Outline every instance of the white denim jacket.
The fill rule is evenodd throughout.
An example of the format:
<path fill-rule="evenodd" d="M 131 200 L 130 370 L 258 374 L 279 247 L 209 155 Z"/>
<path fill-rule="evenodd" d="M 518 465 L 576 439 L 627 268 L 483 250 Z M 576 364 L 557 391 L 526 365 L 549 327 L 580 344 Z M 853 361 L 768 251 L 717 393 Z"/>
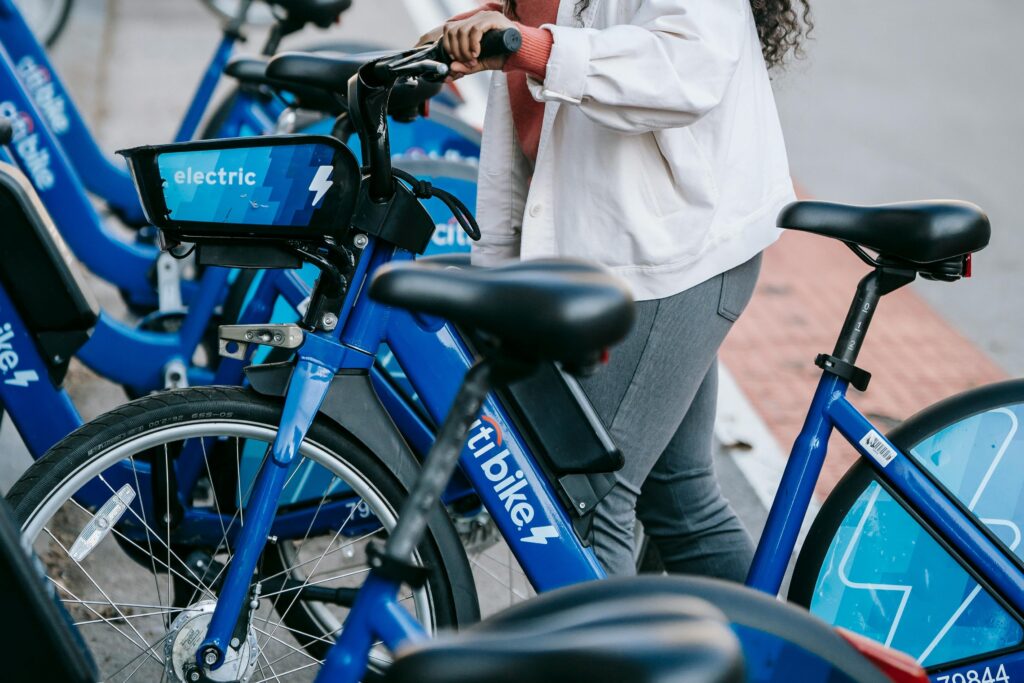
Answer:
<path fill-rule="evenodd" d="M 484 128 L 477 210 L 483 236 L 473 249 L 473 263 L 487 265 L 514 258 L 575 257 L 603 263 L 629 283 L 637 300 L 662 298 L 679 293 L 748 260 L 777 239 L 776 214 L 794 195 L 781 128 L 749 0 L 591 0 L 580 25 L 573 13 L 577 0 L 561 0 L 556 25 L 547 25 L 555 39 L 544 83 L 530 82 L 534 97 L 546 103 L 538 157 L 533 169 L 516 141 L 506 78 L 497 72 L 492 80 Z"/>

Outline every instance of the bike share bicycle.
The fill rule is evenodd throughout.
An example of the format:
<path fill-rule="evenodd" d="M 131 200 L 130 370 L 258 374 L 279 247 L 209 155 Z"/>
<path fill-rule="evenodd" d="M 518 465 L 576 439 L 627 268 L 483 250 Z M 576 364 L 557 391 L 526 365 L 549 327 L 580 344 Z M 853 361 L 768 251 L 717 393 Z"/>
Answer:
<path fill-rule="evenodd" d="M 361 179 L 352 154 L 332 138 L 278 137 L 143 148 L 128 153 L 148 211 L 169 239 L 197 242 L 198 258 L 227 265 L 294 266 L 307 259 L 322 271 L 301 326 L 262 328 L 301 341 L 294 362 L 249 368 L 252 389 L 200 388 L 162 394 L 132 403 L 81 428 L 30 469 L 9 494 L 27 542 L 51 560 L 50 578 L 80 624 L 112 631 L 126 646 L 112 650 L 87 632 L 114 677 L 147 664 L 179 680 L 192 673 L 241 680 L 262 666 L 278 677 L 319 667 L 348 613 L 350 619 L 332 656 L 347 680 L 358 680 L 369 660 L 376 671 L 390 661 L 390 650 L 443 626 L 470 623 L 477 617 L 472 578 L 450 521 L 437 503 L 456 458 L 535 587 L 542 591 L 605 577 L 585 539 L 589 515 L 620 456 L 587 410 L 570 375 L 623 332 L 622 292 L 601 272 L 580 264 L 527 264 L 496 271 L 449 271 L 444 264 L 390 269 L 368 295 L 368 277 L 390 263 L 406 263 L 428 243 L 435 227 L 407 187 L 393 180 L 384 112 L 396 81 L 443 77 L 438 49 L 424 48 L 367 62 L 351 81 L 349 99 L 369 172 Z M 872 680 L 881 677 L 851 646 L 805 614 L 737 588 L 675 579 L 675 593 L 713 592 L 752 660 L 747 679 Z M 420 478 L 416 460 L 373 391 L 369 371 L 381 342 L 388 342 L 435 421 L 445 424 Z M 184 193 L 171 182 L 181 165 L 241 153 L 269 165 L 259 196 L 277 198 L 274 210 L 263 212 L 227 192 Z M 563 360 L 565 369 L 544 362 L 538 378 L 560 398 L 522 408 L 511 392 L 486 397 L 491 362 L 473 366 L 476 352 L 493 361 L 492 348 L 529 350 L 528 362 Z M 566 434 L 543 415 L 574 415 L 578 449 L 552 450 Z M 325 164 L 333 184 L 320 196 L 305 189 Z M 99 586 L 111 563 L 117 565 L 117 585 Z M 375 553 L 366 541 L 387 537 L 385 551 Z M 626 598 L 630 592 L 605 583 L 601 589 Z M 437 315 L 447 316 L 467 331 L 467 338 Z M 379 609 L 348 611 L 361 601 Z M 298 57 L 280 56 L 274 63 L 286 65 Z M 469 426 L 481 400 L 484 411 Z M 291 658 L 285 673 L 273 668 Z M 121 597 L 142 590 L 147 598 Z"/>
<path fill-rule="evenodd" d="M 916 275 L 947 282 L 971 275 L 970 252 L 988 243 L 989 221 L 974 207 L 964 205 L 894 206 L 865 209 L 806 202 L 781 215 L 781 226 L 822 234 L 867 247 L 881 255 L 872 259 L 857 251 L 874 269 L 860 284 L 840 341 L 831 355 L 817 358 L 823 373 L 808 419 L 791 455 L 748 584 L 775 593 L 785 571 L 778 558 L 789 558 L 822 464 L 829 435 L 835 428 L 862 456 L 824 502 L 799 553 L 788 596 L 827 621 L 908 653 L 926 666 L 935 683 L 1005 682 L 1024 676 L 1024 566 L 1021 561 L 1019 496 L 1022 489 L 1021 468 L 1011 466 L 1021 446 L 1019 420 L 1024 411 L 1024 381 L 1014 380 L 967 391 L 919 412 L 884 437 L 844 397 L 850 384 L 864 390 L 871 375 L 854 364 L 880 297 L 912 281 Z"/>
<path fill-rule="evenodd" d="M 430 648 L 405 653 L 388 671 L 385 682 L 483 683 L 496 680 L 514 666 L 521 680 L 543 683 L 563 680 L 567 671 L 597 683 L 676 681 L 691 683 L 741 683 L 743 666 L 739 644 L 722 613 L 703 600 L 688 596 L 658 594 L 657 585 L 649 585 L 625 599 L 573 592 L 570 605 L 551 605 L 569 596 L 556 594 L 530 606 L 532 615 L 521 608 L 477 629 L 477 633 L 431 644 Z M 4 606 L 19 617 L 18 628 L 6 634 L 0 651 L 6 656 L 5 680 L 15 683 L 43 678 L 71 683 L 93 683 L 100 679 L 95 664 L 53 590 L 19 542 L 19 533 L 6 503 L 0 499 L 0 579 L 8 591 Z"/>
<path fill-rule="evenodd" d="M 111 164 L 99 151 L 41 49 L 14 9 L 4 4 L 0 13 L 0 31 L 5 49 L 18 56 L 17 64 L 0 58 L 0 77 L 7 100 L 0 106 L 14 124 L 13 157 L 20 162 L 73 250 L 95 274 L 118 286 L 130 301 L 161 309 L 141 321 L 137 329 L 102 315 L 90 342 L 80 351 L 83 360 L 100 374 L 127 387 L 131 395 L 140 395 L 161 387 L 211 383 L 215 377 L 213 369 L 195 361 L 195 350 L 205 346 L 206 356 L 215 356 L 216 341 L 208 338 L 229 277 L 224 269 L 209 268 L 198 283 L 178 280 L 177 261 L 165 255 L 157 261 L 157 249 L 146 244 L 126 242 L 106 231 L 78 180 L 79 176 L 48 126 L 59 132 L 82 175 L 93 183 L 92 188 L 123 208 L 129 206 L 142 215 L 127 173 Z M 259 307 L 270 310 L 280 298 L 293 307 L 302 305 L 310 287 L 291 275 L 265 283 L 252 300 Z M 454 184 L 459 192 L 472 194 L 473 188 L 461 163 L 430 160 L 430 168 L 440 185 Z M 214 60 L 191 110 L 200 113 L 219 74 L 219 58 Z M 216 381 L 229 384 L 242 380 L 236 368 L 233 374 L 221 374 Z M 256 323 L 269 314 L 262 312 L 245 320 Z M 195 122 L 183 124 L 182 131 L 193 130 L 198 117 Z M 301 7 L 311 3 L 290 1 L 289 7 Z M 71 354 L 54 352 L 64 363 Z M 299 26 L 307 20 L 301 15 L 292 22 Z M 240 305 L 234 307 L 231 316 L 241 316 Z M 327 3 L 336 10 L 349 3 Z M 231 46 L 227 33 L 224 45 Z"/>

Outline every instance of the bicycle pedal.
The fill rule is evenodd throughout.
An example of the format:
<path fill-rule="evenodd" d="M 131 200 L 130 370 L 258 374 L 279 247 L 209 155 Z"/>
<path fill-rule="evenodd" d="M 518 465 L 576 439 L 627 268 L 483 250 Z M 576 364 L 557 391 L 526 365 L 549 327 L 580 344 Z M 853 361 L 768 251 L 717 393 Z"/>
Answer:
<path fill-rule="evenodd" d="M 220 325 L 218 333 L 219 341 L 219 354 L 224 357 L 241 360 L 245 359 L 249 344 L 263 345 L 287 349 L 298 349 L 304 341 L 304 331 L 296 324 L 266 324 L 264 325 Z"/>

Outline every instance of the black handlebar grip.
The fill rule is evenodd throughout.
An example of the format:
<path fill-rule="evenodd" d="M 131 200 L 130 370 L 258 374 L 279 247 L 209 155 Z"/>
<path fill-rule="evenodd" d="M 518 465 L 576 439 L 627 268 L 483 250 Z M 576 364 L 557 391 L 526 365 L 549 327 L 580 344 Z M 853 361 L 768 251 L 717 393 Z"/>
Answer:
<path fill-rule="evenodd" d="M 522 44 L 522 36 L 519 30 L 514 28 L 500 30 L 492 30 L 485 33 L 481 41 L 481 51 L 478 59 L 484 59 L 515 54 L 520 48 Z"/>

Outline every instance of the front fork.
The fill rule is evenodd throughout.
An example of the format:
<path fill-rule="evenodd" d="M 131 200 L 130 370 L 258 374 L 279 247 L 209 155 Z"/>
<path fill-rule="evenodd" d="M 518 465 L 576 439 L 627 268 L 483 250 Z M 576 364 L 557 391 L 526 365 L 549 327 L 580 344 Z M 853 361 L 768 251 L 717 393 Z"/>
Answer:
<path fill-rule="evenodd" d="M 258 473 L 252 493 L 244 508 L 241 528 L 231 563 L 205 638 L 196 655 L 197 666 L 218 669 L 224 661 L 226 649 L 249 597 L 250 587 L 257 563 L 264 549 L 287 476 L 303 440 L 310 429 L 342 360 L 345 346 L 325 333 L 307 335 L 298 352 L 298 359 L 292 374 L 277 435 Z"/>

